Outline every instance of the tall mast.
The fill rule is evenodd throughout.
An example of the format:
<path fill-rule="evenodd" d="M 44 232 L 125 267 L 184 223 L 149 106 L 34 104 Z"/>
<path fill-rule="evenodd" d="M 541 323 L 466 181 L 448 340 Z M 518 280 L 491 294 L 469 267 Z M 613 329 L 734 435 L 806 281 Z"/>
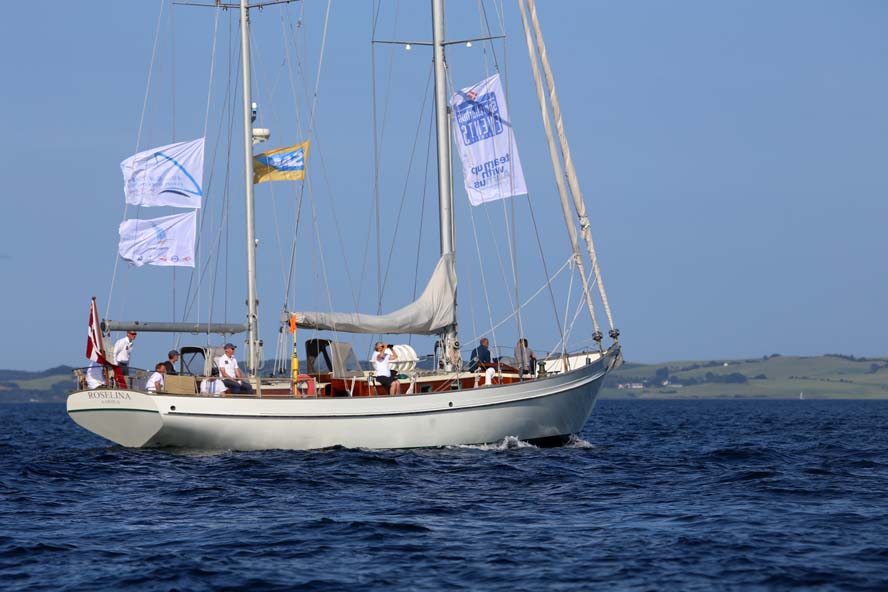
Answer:
<path fill-rule="evenodd" d="M 438 175 L 440 242 L 441 256 L 454 253 L 453 200 L 451 181 L 451 143 L 449 125 L 449 112 L 446 81 L 444 0 L 432 0 L 435 97 Z M 457 327 L 456 322 L 445 329 L 441 335 L 444 354 L 444 369 L 449 370 L 458 370 L 461 365 Z"/>
<path fill-rule="evenodd" d="M 256 244 L 255 235 L 252 136 L 252 116 L 249 17 L 248 0 L 240 0 L 241 26 L 241 40 L 243 91 L 244 172 L 245 176 L 246 233 L 248 288 L 247 313 L 248 338 L 247 345 L 247 367 L 250 374 L 255 374 L 258 367 L 257 354 L 258 333 L 257 312 L 258 302 L 256 280 Z"/>
<path fill-rule="evenodd" d="M 451 158 L 446 77 L 444 17 L 444 0 L 432 0 L 435 95 L 438 175 L 440 238 L 441 255 L 454 252 L 454 244 L 451 178 Z"/>

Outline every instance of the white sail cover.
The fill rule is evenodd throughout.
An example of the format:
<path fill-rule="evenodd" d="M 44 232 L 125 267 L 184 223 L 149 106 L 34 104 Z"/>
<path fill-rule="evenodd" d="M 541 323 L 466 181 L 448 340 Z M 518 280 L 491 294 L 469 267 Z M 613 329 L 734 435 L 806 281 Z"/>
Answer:
<path fill-rule="evenodd" d="M 295 312 L 297 326 L 304 328 L 339 331 L 349 333 L 382 334 L 434 334 L 456 322 L 456 294 L 457 280 L 453 254 L 446 254 L 441 257 L 423 293 L 416 301 L 400 309 L 385 315 L 373 315 L 354 313 Z"/>
<path fill-rule="evenodd" d="M 486 202 L 502 199 L 527 193 L 523 171 L 504 95 L 498 74 L 454 94 L 451 99 L 454 141 L 458 145 L 463 167 L 465 187 L 472 206 L 477 206 Z"/>
<path fill-rule="evenodd" d="M 194 267 L 196 223 L 196 211 L 151 219 L 126 219 L 119 226 L 120 241 L 119 246 L 119 256 L 139 267 L 146 264 L 158 266 L 181 266 Z"/>
<path fill-rule="evenodd" d="M 188 208 L 201 208 L 204 158 L 204 137 L 192 141 L 176 143 L 150 149 L 136 154 L 121 162 L 126 203 L 135 206 L 168 206 Z"/>

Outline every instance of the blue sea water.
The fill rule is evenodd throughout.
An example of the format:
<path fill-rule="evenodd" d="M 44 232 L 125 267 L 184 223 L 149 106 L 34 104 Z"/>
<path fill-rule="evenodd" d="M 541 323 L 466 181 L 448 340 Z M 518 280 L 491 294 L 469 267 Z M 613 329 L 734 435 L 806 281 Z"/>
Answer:
<path fill-rule="evenodd" d="M 163 450 L 128 450 L 105 442 L 69 421 L 62 405 L 0 405 L 0 587 L 4 590 L 687 590 L 888 590 L 888 401 L 601 401 L 580 439 L 565 448 L 541 449 L 510 439 L 495 446 L 397 451 L 353 450 L 177 453 Z"/>

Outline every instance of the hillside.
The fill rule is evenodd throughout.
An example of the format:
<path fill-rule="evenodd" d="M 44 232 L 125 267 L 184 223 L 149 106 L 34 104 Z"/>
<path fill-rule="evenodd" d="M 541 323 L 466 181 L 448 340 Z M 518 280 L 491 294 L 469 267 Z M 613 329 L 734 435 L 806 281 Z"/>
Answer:
<path fill-rule="evenodd" d="M 782 356 L 776 354 L 757 359 L 701 361 L 680 361 L 655 364 L 626 363 L 609 377 L 602 391 L 602 397 L 613 398 L 799 398 L 800 392 L 807 398 L 888 398 L 888 358 L 859 358 L 837 354 L 812 357 Z M 73 384 L 72 367 L 60 366 L 39 372 L 0 370 L 0 403 L 43 402 L 63 402 Z"/>
<path fill-rule="evenodd" d="M 813 357 L 782 356 L 777 354 L 757 359 L 704 361 L 682 361 L 647 365 L 626 363 L 609 377 L 601 396 L 625 398 L 705 398 L 728 397 L 771 398 L 798 398 L 802 392 L 805 398 L 888 398 L 888 358 L 859 358 L 835 354 Z"/>
<path fill-rule="evenodd" d="M 66 366 L 60 366 L 39 372 L 32 372 L 13 370 L 0 370 L 0 402 L 5 403 L 65 401 L 69 390 L 75 386 L 72 372 L 73 368 Z"/>

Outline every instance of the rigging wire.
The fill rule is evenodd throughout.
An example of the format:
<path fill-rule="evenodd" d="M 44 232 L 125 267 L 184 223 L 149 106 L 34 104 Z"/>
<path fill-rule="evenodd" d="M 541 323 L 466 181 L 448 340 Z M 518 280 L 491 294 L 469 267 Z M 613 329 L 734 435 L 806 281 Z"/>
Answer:
<path fill-rule="evenodd" d="M 371 34 L 371 85 L 373 136 L 373 196 L 371 202 L 372 219 L 375 226 L 376 239 L 375 243 L 376 249 L 377 291 L 376 314 L 382 314 L 384 286 L 382 258 L 382 243 L 380 181 L 380 159 L 381 149 L 384 144 L 387 121 L 389 101 L 383 101 L 382 118 L 381 125 L 379 121 L 378 92 L 377 87 L 376 46 L 375 42 L 381 8 L 381 1 L 375 5 L 374 19 Z M 385 84 L 385 96 L 389 95 L 392 85 L 392 79 L 394 67 L 394 51 L 390 48 Z M 396 37 L 400 13 L 400 2 L 395 2 L 392 24 L 392 38 Z M 362 262 L 361 280 L 359 284 L 359 297 L 363 287 L 363 277 L 366 270 L 366 262 L 367 250 Z M 371 355 L 372 347 L 368 342 L 366 355 Z M 392 240 L 394 246 L 396 238 L 393 233 Z M 378 336 L 374 336 L 371 342 L 375 340 Z"/>
<path fill-rule="evenodd" d="M 567 189 L 561 176 L 562 172 L 560 161 L 552 133 L 550 121 L 537 61 L 536 52 L 528 24 L 524 0 L 519 0 L 519 5 L 521 12 L 527 46 L 535 82 L 536 92 L 548 143 L 550 156 L 555 174 L 555 179 L 561 203 L 562 210 L 576 263 L 580 269 L 583 282 L 583 292 L 596 334 L 599 334 L 599 329 L 591 293 L 585 276 L 583 259 L 579 249 L 574 222 L 568 203 Z"/>
<path fill-rule="evenodd" d="M 569 338 L 578 319 L 583 309 L 584 301 L 581 296 L 575 309 L 571 322 L 566 329 L 564 340 L 563 348 L 567 347 L 566 343 Z M 586 281 L 591 281 L 594 272 L 590 270 Z M 590 340 L 588 340 L 580 343 L 587 343 Z"/>
<path fill-rule="evenodd" d="M 478 0 L 479 10 L 479 18 L 481 21 L 481 29 L 482 33 L 489 37 L 491 36 L 491 29 L 486 10 L 484 0 Z M 486 59 L 487 53 L 486 46 L 490 46 L 490 54 L 494 62 L 494 70 L 499 72 L 499 65 L 496 52 L 493 43 L 494 40 L 488 39 L 485 45 L 484 53 Z M 505 29 L 502 22 L 501 25 L 501 29 L 505 34 Z"/>
<path fill-rule="evenodd" d="M 530 194 L 528 193 L 527 197 L 528 209 L 530 214 L 539 252 L 544 274 L 548 281 L 549 277 L 548 265 L 545 258 L 540 234 Z M 546 282 L 549 289 L 550 299 L 557 328 L 562 339 L 564 338 L 564 329 L 558 311 L 555 295 L 550 282 Z"/>
<path fill-rule="evenodd" d="M 206 184 L 206 201 L 201 211 L 199 231 L 197 235 L 196 248 L 201 249 L 205 240 L 203 229 L 207 222 L 213 203 L 211 198 L 216 172 L 216 163 L 222 136 L 221 130 L 226 129 L 222 124 L 226 117 L 231 89 L 230 67 L 229 69 L 228 83 L 225 90 L 219 115 L 220 123 L 219 127 L 220 131 L 212 148 L 211 166 Z M 204 267 L 198 276 L 196 284 L 192 281 L 188 291 L 189 297 L 185 304 L 183 318 L 190 316 L 192 308 L 200 309 L 199 296 L 202 292 L 203 284 L 208 268 Z M 207 109 L 204 126 L 204 137 L 206 137 L 209 127 L 209 115 L 211 107 L 211 89 L 213 82 L 211 81 L 208 91 Z M 215 70 L 216 41 L 214 39 L 213 59 L 211 65 L 211 71 Z M 212 258 L 213 250 L 207 256 L 208 261 Z M 229 40 L 231 31 L 229 25 Z M 230 39 L 229 41 L 229 54 L 230 52 Z M 215 73 L 211 78 L 215 79 Z"/>
<path fill-rule="evenodd" d="M 381 239 L 379 203 L 379 145 L 381 141 L 379 129 L 378 118 L 376 79 L 377 75 L 376 68 L 376 49 L 373 41 L 376 35 L 376 27 L 378 22 L 375 18 L 371 35 L 371 93 L 372 97 L 373 159 L 373 180 L 372 211 L 375 215 L 377 288 L 377 315 L 381 310 L 381 261 L 380 243 Z M 381 3 L 377 5 L 376 16 L 378 20 Z"/>
<path fill-rule="evenodd" d="M 571 273 L 567 294 L 565 299 L 564 312 L 565 324 L 567 321 L 570 310 L 570 306 L 574 283 L 576 273 Z M 562 330 L 560 335 L 561 343 L 561 354 L 565 355 L 566 337 L 565 330 Z"/>
<path fill-rule="evenodd" d="M 516 197 L 507 204 L 502 204 L 513 279 L 512 283 L 514 288 L 514 300 L 510 297 L 510 301 L 516 320 L 519 337 L 524 334 L 520 303 L 520 288 L 517 263 L 517 241 L 518 237 L 516 215 L 517 208 Z M 528 193 L 527 201 L 545 275 L 548 281 L 550 278 L 542 249 L 539 230 L 531 201 Z M 482 34 L 488 37 L 492 37 L 492 31 L 484 2 L 479 0 L 479 18 L 481 22 Z M 490 38 L 483 51 L 486 63 L 488 57 L 487 46 L 491 48 L 489 54 L 494 63 L 494 71 L 499 73 L 500 67 L 495 46 Z M 507 46 L 503 45 L 503 52 L 504 56 L 503 65 L 504 89 L 506 94 L 506 103 L 509 103 L 508 62 L 506 58 Z M 562 332 L 561 324 L 550 281 L 549 287 L 553 310 L 557 325 Z M 500 4 L 500 9 L 497 13 L 500 17 L 500 28 L 505 36 L 505 25 Z M 500 258 L 501 271 L 505 276 L 505 270 Z M 489 76 L 490 67 L 488 66 L 487 71 Z"/>
<path fill-rule="evenodd" d="M 203 136 L 206 143 L 209 121 L 209 117 L 213 95 L 212 91 L 215 79 L 215 67 L 218 38 L 218 30 L 220 10 L 215 10 L 214 14 L 213 35 L 207 93 L 207 98 L 203 130 Z M 200 299 L 202 292 L 199 287 L 204 268 L 200 267 L 202 242 L 199 238 L 202 232 L 198 232 L 197 240 L 195 242 L 195 267 L 190 275 L 183 308 L 182 321 L 186 320 L 188 316 L 188 304 L 196 277 L 198 281 L 195 291 L 194 299 L 198 310 L 200 309 Z M 211 161 L 210 174 L 207 181 L 203 207 L 197 211 L 197 226 L 202 231 L 206 217 L 205 209 L 209 207 L 210 188 L 215 167 L 215 157 Z M 176 349 L 178 349 L 179 342 L 177 338 Z"/>
<path fill-rule="evenodd" d="M 281 5 L 280 20 L 284 45 L 284 59 L 290 91 L 297 123 L 296 128 L 299 137 L 305 137 L 302 131 L 302 120 L 300 116 L 298 106 L 299 102 L 294 77 L 294 69 L 290 41 L 299 55 L 299 40 L 303 37 L 298 35 L 292 24 L 289 12 L 289 4 Z M 296 266 L 297 239 L 300 226 L 302 206 L 306 185 L 304 182 L 297 185 L 294 192 L 296 213 L 295 211 L 288 271 L 282 276 L 286 278 L 282 309 L 286 311 L 289 303 L 291 287 L 295 281 Z M 275 362 L 273 373 L 285 373 L 287 365 L 288 335 L 283 326 L 279 329 L 277 346 L 274 358 Z M 297 29 L 301 29 L 302 17 L 296 19 Z M 297 57 L 297 66 L 301 72 L 301 60 Z M 301 7 L 303 17 L 305 7 L 303 3 Z"/>
<path fill-rule="evenodd" d="M 547 286 L 553 282 L 561 273 L 564 269 L 569 267 L 571 264 L 572 256 L 557 270 L 553 276 L 548 280 L 518 307 L 522 309 L 526 307 L 541 293 L 545 290 Z M 514 317 L 516 313 L 513 311 L 499 322 L 489 328 L 492 333 L 495 329 L 501 326 Z"/>
<path fill-rule="evenodd" d="M 376 205 L 378 198 L 378 181 L 379 169 L 377 160 L 379 139 L 377 115 L 378 115 L 376 81 L 377 76 L 376 67 L 376 46 L 374 42 L 379 22 L 382 5 L 380 0 L 375 0 L 372 6 L 373 15 L 370 38 L 370 45 L 371 75 L 370 79 L 371 89 L 371 114 L 373 147 L 372 145 L 373 169 L 373 190 L 367 222 L 364 244 L 369 244 L 372 234 L 374 223 L 374 211 L 378 212 Z M 365 249 L 361 261 L 361 271 L 357 288 L 359 301 L 363 292 L 364 278 L 367 268 L 367 258 L 369 254 L 369 249 Z M 377 228 L 377 250 L 378 252 L 378 220 L 375 220 Z M 377 251 L 377 261 L 380 257 Z M 379 264 L 376 271 L 379 272 Z"/>
<path fill-rule="evenodd" d="M 259 36 L 253 35 L 251 39 L 251 54 L 254 63 L 253 74 L 256 82 L 253 87 L 254 98 L 259 105 L 268 105 L 271 113 L 269 119 L 273 121 L 277 119 L 272 99 L 274 87 L 281 71 L 285 65 L 285 61 L 280 62 L 274 82 L 264 86 L 261 82 L 265 76 L 262 67 L 265 63 L 262 54 L 262 49 L 259 43 Z M 278 211 L 278 198 L 276 188 L 276 183 L 268 183 L 268 190 L 270 194 L 270 202 L 272 210 L 271 222 L 274 232 L 275 242 L 278 252 L 278 262 L 280 269 L 280 278 L 286 277 L 283 251 L 280 218 Z M 263 125 L 265 120 L 265 108 L 257 112 L 259 125 Z M 271 90 L 266 99 L 263 93 L 265 86 L 270 86 Z M 298 109 L 294 109 L 298 123 L 299 118 Z M 297 129 L 300 127 L 297 122 Z"/>
<path fill-rule="evenodd" d="M 171 65 L 170 69 L 171 91 L 171 143 L 176 142 L 176 77 L 175 28 L 175 5 L 172 4 L 169 13 L 170 39 L 170 47 Z M 173 266 L 171 272 L 171 297 L 172 313 L 170 318 L 176 319 L 176 266 Z M 174 334 L 174 341 L 178 348 L 178 334 Z"/>
<path fill-rule="evenodd" d="M 496 234 L 491 234 L 489 238 L 492 240 L 494 247 L 492 250 L 496 257 L 503 285 L 508 287 L 509 283 L 506 275 L 505 266 L 502 259 L 500 244 Z M 496 226 L 490 216 L 490 209 L 483 205 L 479 206 L 485 214 L 488 228 L 493 228 Z M 509 299 L 509 306 L 513 313 L 516 309 L 517 304 L 512 292 L 507 290 L 506 293 Z M 449 71 L 448 72 L 447 82 L 451 95 L 456 94 L 456 89 Z M 469 207 L 469 214 L 473 227 L 475 227 L 475 207 Z M 477 235 L 477 231 L 473 231 L 476 245 L 476 249 L 480 254 L 480 249 Z M 481 267 L 482 278 L 484 278 L 484 267 L 483 258 L 479 257 L 479 264 Z M 493 323 L 492 314 L 488 298 L 488 304 L 489 322 Z M 494 338 L 494 348 L 499 347 L 494 336 Z M 508 229 L 508 219 L 505 219 L 505 224 Z"/>
<path fill-rule="evenodd" d="M 223 229 L 222 222 L 227 221 L 228 204 L 230 203 L 230 166 L 232 139 L 236 111 L 234 107 L 236 96 L 232 91 L 232 80 L 235 86 L 240 79 L 240 69 L 232 70 L 233 64 L 239 61 L 240 45 L 233 46 L 232 19 L 228 21 L 228 74 L 226 78 L 227 83 L 219 112 L 219 133 L 216 137 L 212 152 L 211 166 L 206 184 L 206 201 L 201 211 L 200 228 L 197 238 L 196 248 L 202 249 L 206 234 L 203 230 L 209 219 L 214 201 L 210 197 L 213 193 L 219 149 L 223 138 L 227 147 L 220 214 L 220 225 L 215 240 L 210 242 L 206 258 L 208 262 L 213 261 L 211 286 L 207 325 L 207 343 L 209 343 L 209 331 L 211 327 L 215 302 L 215 292 L 218 281 L 218 270 L 221 257 L 216 255 L 221 249 Z M 207 274 L 211 271 L 210 266 L 205 266 L 197 276 L 197 281 L 190 284 L 184 308 L 183 319 L 188 318 L 194 308 L 201 310 L 200 299 Z M 212 101 L 212 89 L 214 85 L 218 30 L 218 10 L 214 31 L 213 56 L 211 63 L 211 75 L 208 90 L 208 96 L 204 126 L 204 138 L 209 130 L 209 118 Z M 224 137 L 223 130 L 228 130 L 228 138 Z M 225 309 L 227 311 L 227 290 Z"/>
<path fill-rule="evenodd" d="M 333 218 L 337 239 L 343 259 L 346 275 L 349 281 L 353 303 L 357 310 L 358 297 L 353 288 L 352 274 L 348 261 L 347 253 L 341 231 L 335 197 L 332 192 L 333 185 L 330 181 L 329 174 L 320 138 L 315 130 L 316 102 L 319 96 L 320 76 L 319 72 L 314 93 L 309 93 L 307 77 L 302 76 L 305 99 L 308 103 L 308 97 L 313 94 L 315 98 L 311 111 L 308 139 L 312 141 L 312 167 L 318 166 L 325 185 L 331 193 L 329 200 L 331 214 Z M 293 278 L 296 253 L 296 238 L 300 228 L 302 200 L 305 190 L 312 191 L 314 174 L 306 176 L 306 180 L 300 187 L 299 202 L 297 208 L 297 216 L 293 236 L 293 243 L 291 255 L 291 270 L 287 277 Z M 297 50 L 296 65 L 299 72 L 305 72 L 300 55 Z M 291 63 L 290 70 L 291 92 L 296 95 L 296 86 L 293 76 Z M 324 38 L 326 38 L 330 11 L 330 4 L 328 0 L 327 16 L 324 27 Z M 287 284 L 285 302 L 289 301 L 291 285 Z M 290 25 L 292 39 L 297 38 Z M 320 60 L 319 67 L 323 64 Z M 294 47 L 298 47 L 294 42 Z"/>
<path fill-rule="evenodd" d="M 222 241 L 222 235 L 230 236 L 230 222 L 231 182 L 231 169 L 234 131 L 237 114 L 236 104 L 237 98 L 237 92 L 233 90 L 229 94 L 229 113 L 228 134 L 224 191 L 218 239 L 221 246 L 220 251 L 224 248 L 225 254 L 224 260 L 228 261 L 231 240 Z M 237 55 L 237 60 L 229 60 L 229 82 L 233 77 L 235 89 L 241 80 L 241 69 L 234 66 L 241 60 L 241 44 L 236 42 L 232 29 L 233 16 L 229 23 L 229 55 Z M 227 265 L 223 268 L 224 278 L 222 282 L 223 292 L 223 322 L 227 322 L 229 306 L 229 268 Z M 209 314 L 208 318 L 212 318 L 215 298 L 211 298 Z M 219 282 L 219 277 L 217 273 L 213 292 L 215 296 L 216 286 Z M 216 257 L 217 270 L 222 257 Z M 240 22 L 238 18 L 237 34 L 239 38 Z"/>
<path fill-rule="evenodd" d="M 423 177 L 423 184 L 420 208 L 419 227 L 417 235 L 417 245 L 413 279 L 412 301 L 416 300 L 418 284 L 420 258 L 423 233 L 426 201 L 428 190 L 429 168 L 431 160 L 431 152 L 435 119 L 434 112 L 430 111 L 429 120 L 429 127 L 427 137 L 427 144 L 425 166 Z M 412 345 L 414 335 L 410 335 L 408 339 L 408 344 Z"/>
<path fill-rule="evenodd" d="M 481 251 L 478 236 L 474 214 L 472 213 L 470 218 L 476 251 L 476 258 L 481 267 L 480 274 L 482 287 L 489 319 L 491 326 L 491 337 L 493 340 L 495 351 L 498 346 L 495 330 L 493 326 L 493 315 L 487 282 L 483 267 L 484 258 Z M 481 336 L 476 333 L 475 339 Z M 498 248 L 495 250 L 499 258 Z"/>
<path fill-rule="evenodd" d="M 376 34 L 381 3 L 378 3 L 371 33 L 371 84 L 373 120 L 373 160 L 374 164 L 373 173 L 373 210 L 375 223 L 376 237 L 377 302 L 377 314 L 381 314 L 384 288 L 382 276 L 382 262 L 381 203 L 379 191 L 380 151 L 384 143 L 386 128 L 389 102 L 385 101 L 383 105 L 381 126 L 378 120 L 376 56 L 375 44 Z M 390 92 L 394 65 L 394 51 L 390 51 L 388 65 L 386 83 L 386 95 Z M 395 1 L 394 18 L 392 24 L 392 37 L 394 38 L 397 30 L 400 13 L 400 3 Z"/>
<path fill-rule="evenodd" d="M 291 41 L 298 54 L 300 37 L 296 30 L 301 29 L 302 17 L 296 19 L 297 27 L 295 31 L 290 21 L 289 5 L 282 5 L 280 9 L 281 38 L 283 42 L 284 58 L 270 94 L 274 96 L 281 70 L 286 70 L 294 113 L 296 118 L 296 132 L 299 138 L 308 138 L 303 129 L 303 125 L 293 69 L 293 61 L 291 57 Z M 305 183 L 294 186 L 295 209 L 294 223 L 289 262 L 286 274 L 282 268 L 281 278 L 285 278 L 284 295 L 282 309 L 286 311 L 292 285 L 295 279 L 296 267 L 296 249 L 302 201 L 305 190 Z M 289 356 L 285 355 L 289 349 L 288 335 L 282 324 L 279 330 L 272 374 L 285 374 Z M 281 244 L 277 221 L 277 211 L 275 206 L 275 228 L 278 233 L 279 249 Z M 274 184 L 271 184 L 270 189 L 274 200 Z M 282 267 L 284 260 L 282 251 L 280 257 Z M 301 73 L 301 60 L 297 62 Z M 304 4 L 302 8 L 304 16 Z"/>
<path fill-rule="evenodd" d="M 509 248 L 509 254 L 513 277 L 513 283 L 515 294 L 515 302 L 520 303 L 520 291 L 517 260 L 517 227 L 515 218 L 516 210 L 516 201 L 513 197 L 510 203 L 512 226 L 506 225 L 507 241 Z M 503 44 L 503 66 L 504 92 L 507 105 L 509 101 L 509 65 L 507 53 L 507 45 Z M 524 333 L 523 320 L 521 314 L 520 304 L 515 311 L 518 337 L 523 339 Z M 515 142 L 515 134 L 513 127 L 510 137 L 510 143 Z M 501 22 L 502 32 L 506 35 L 505 23 Z M 502 203 L 504 218 L 506 217 L 506 204 Z M 490 36 L 489 23 L 485 22 L 488 26 L 486 35 Z M 514 185 L 514 177 L 510 180 Z"/>
<path fill-rule="evenodd" d="M 136 143 L 135 152 L 139 152 L 147 107 L 158 44 L 164 8 L 166 0 L 160 0 L 159 4 L 160 6 L 155 29 L 155 34 L 144 94 L 142 111 L 140 117 Z M 105 317 L 109 317 L 115 282 L 120 260 L 119 256 L 115 255 L 115 262 L 113 268 L 111 283 L 109 290 L 108 299 L 106 306 Z M 124 213 L 123 217 L 126 219 L 129 205 L 125 203 Z"/>
<path fill-rule="evenodd" d="M 564 127 L 560 106 L 550 65 L 541 29 L 536 11 L 535 0 L 527 0 L 531 21 L 533 26 L 540 59 L 547 82 L 549 99 L 556 123 L 562 158 L 564 160 L 567 177 L 582 235 L 587 244 L 587 249 L 603 306 L 610 326 L 612 339 L 619 334 L 615 329 L 610 307 L 605 290 L 584 201 L 577 177 Z M 524 5 L 522 0 L 520 4 L 524 18 Z M 598 332 L 597 323 L 593 318 L 593 322 Z"/>
<path fill-rule="evenodd" d="M 425 88 L 423 94 L 423 99 L 413 143 L 407 165 L 404 185 L 393 232 L 393 237 L 397 237 L 402 214 L 405 209 L 405 205 L 409 187 L 410 175 L 413 169 L 413 163 L 422 129 L 422 121 L 424 117 L 429 95 L 429 89 L 433 73 L 433 67 L 430 66 Z M 382 291 L 383 295 L 386 286 L 397 240 L 392 240 L 383 277 Z M 428 159 L 426 165 L 426 172 L 428 169 Z"/>
<path fill-rule="evenodd" d="M 343 257 L 346 275 L 351 286 L 353 286 L 352 277 L 337 211 L 335 206 L 336 202 L 319 136 L 315 129 L 317 106 L 320 90 L 321 73 L 329 25 L 331 2 L 328 0 L 325 18 L 321 55 L 318 64 L 318 73 L 316 77 L 314 91 L 309 95 L 312 96 L 309 122 L 309 136 L 313 145 L 313 161 L 317 160 L 325 184 L 330 192 L 329 202 L 338 244 Z M 332 292 L 329 281 L 319 225 L 314 193 L 313 175 L 307 175 L 304 184 L 307 188 L 312 214 L 312 226 L 322 267 L 322 275 L 326 296 L 328 310 L 332 311 Z M 295 265 L 296 243 L 304 200 L 304 192 L 300 197 L 295 229 L 291 265 Z M 356 309 L 358 298 L 352 287 L 350 293 Z M 305 95 L 309 97 L 307 77 L 303 76 Z M 297 55 L 300 71 L 305 72 Z M 338 340 L 338 333 L 334 330 L 334 338 Z M 318 271 L 315 267 L 314 277 L 318 277 Z M 314 267 L 317 262 L 312 258 L 311 262 Z M 317 337 L 318 331 L 314 330 L 313 334 Z"/>

